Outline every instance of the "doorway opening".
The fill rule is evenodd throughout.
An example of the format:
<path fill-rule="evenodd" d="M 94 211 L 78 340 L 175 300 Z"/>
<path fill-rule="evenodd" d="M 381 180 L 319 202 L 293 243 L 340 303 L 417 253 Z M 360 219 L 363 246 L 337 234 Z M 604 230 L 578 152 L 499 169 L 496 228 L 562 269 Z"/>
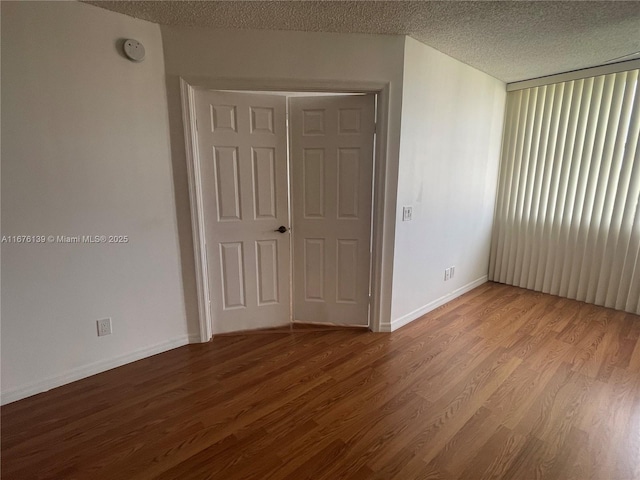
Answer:
<path fill-rule="evenodd" d="M 317 328 L 351 327 L 372 328 L 372 298 L 375 294 L 376 197 L 378 92 L 318 92 L 210 89 L 194 87 L 183 81 L 183 104 L 196 254 L 202 340 L 207 341 L 214 334 L 226 334 L 236 331 L 288 330 L 294 327 Z"/>

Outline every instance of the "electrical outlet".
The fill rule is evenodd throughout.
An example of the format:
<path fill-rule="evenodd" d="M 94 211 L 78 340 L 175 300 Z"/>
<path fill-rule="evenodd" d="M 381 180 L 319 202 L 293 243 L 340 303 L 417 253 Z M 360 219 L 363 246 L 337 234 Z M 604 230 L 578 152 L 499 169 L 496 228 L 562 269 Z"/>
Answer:
<path fill-rule="evenodd" d="M 412 219 L 412 206 L 404 206 L 403 208 L 403 212 L 402 221 L 411 221 Z"/>
<path fill-rule="evenodd" d="M 450 270 L 450 278 L 451 280 L 454 276 L 455 270 L 455 266 L 451 266 L 449 270 Z"/>
<path fill-rule="evenodd" d="M 448 281 L 450 278 L 450 269 L 448 268 L 446 269 L 445 270 L 444 277 L 444 281 Z"/>
<path fill-rule="evenodd" d="M 97 320 L 97 330 L 98 336 L 102 336 L 109 335 L 112 333 L 112 329 L 111 318 L 107 318 L 105 319 Z"/>

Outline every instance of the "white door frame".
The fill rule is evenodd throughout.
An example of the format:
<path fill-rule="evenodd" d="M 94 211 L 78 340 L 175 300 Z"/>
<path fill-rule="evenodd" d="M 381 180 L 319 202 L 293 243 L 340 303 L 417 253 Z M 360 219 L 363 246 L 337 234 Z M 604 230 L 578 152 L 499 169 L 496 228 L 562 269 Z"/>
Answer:
<path fill-rule="evenodd" d="M 389 93 L 390 85 L 384 82 L 357 82 L 302 80 L 273 80 L 238 78 L 224 78 L 180 77 L 182 107 L 193 240 L 200 330 L 200 342 L 208 342 L 212 337 L 212 324 L 214 320 L 211 312 L 206 250 L 203 197 L 200 159 L 197 142 L 195 103 L 195 89 L 223 90 L 325 92 L 332 93 L 374 93 L 378 95 L 376 123 L 376 133 L 373 207 L 372 216 L 371 299 L 369 322 L 369 328 L 376 333 L 381 331 L 382 290 L 385 283 L 390 280 L 383 277 L 391 274 L 382 270 L 384 251 L 390 247 L 384 244 L 385 207 L 386 203 L 385 195 L 387 164 L 388 120 L 390 97 Z"/>

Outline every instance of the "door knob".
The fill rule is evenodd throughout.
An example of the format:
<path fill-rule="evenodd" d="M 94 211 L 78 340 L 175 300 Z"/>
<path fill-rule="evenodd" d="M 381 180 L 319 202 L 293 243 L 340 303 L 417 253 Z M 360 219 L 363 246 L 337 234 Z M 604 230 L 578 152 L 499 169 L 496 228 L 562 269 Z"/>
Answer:
<path fill-rule="evenodd" d="M 281 233 L 286 233 L 288 229 L 284 226 L 281 226 L 277 229 L 273 231 Z"/>

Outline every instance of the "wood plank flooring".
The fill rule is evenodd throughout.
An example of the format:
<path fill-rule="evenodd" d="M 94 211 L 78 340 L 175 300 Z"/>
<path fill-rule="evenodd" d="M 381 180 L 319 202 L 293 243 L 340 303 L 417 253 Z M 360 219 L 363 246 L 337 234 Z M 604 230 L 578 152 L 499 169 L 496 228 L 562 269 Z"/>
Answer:
<path fill-rule="evenodd" d="M 244 479 L 355 479 L 494 479 L 631 480 L 640 478 L 640 317 L 634 315 L 490 282 L 391 334 L 331 329 L 215 337 L 211 343 L 186 346 L 130 364 L 3 407 L 1 430 L 1 479 L 18 479 Z"/>

